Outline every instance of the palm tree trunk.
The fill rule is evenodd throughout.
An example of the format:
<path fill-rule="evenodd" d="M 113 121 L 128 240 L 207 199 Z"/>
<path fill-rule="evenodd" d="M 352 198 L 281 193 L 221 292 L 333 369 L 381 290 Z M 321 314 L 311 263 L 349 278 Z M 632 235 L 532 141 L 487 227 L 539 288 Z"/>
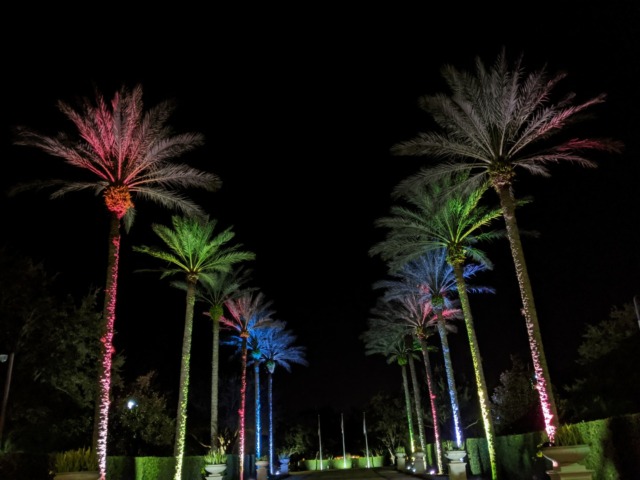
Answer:
<path fill-rule="evenodd" d="M 240 396 L 239 421 L 238 437 L 239 447 L 239 480 L 245 480 L 244 475 L 245 447 L 245 424 L 246 402 L 247 378 L 247 342 L 248 332 L 244 331 L 240 333 L 242 338 L 241 359 L 241 373 Z"/>
<path fill-rule="evenodd" d="M 540 329 L 531 285 L 525 260 L 518 227 L 515 215 L 515 201 L 509 185 L 505 185 L 495 188 L 499 196 L 504 219 L 521 294 L 523 306 L 522 312 L 525 318 L 534 371 L 537 379 L 537 388 L 539 396 L 547 434 L 552 443 L 555 437 L 555 432 L 559 425 L 559 420 L 556 403 L 554 397 L 542 341 Z"/>
<path fill-rule="evenodd" d="M 106 468 L 107 446 L 110 401 L 112 357 L 114 350 L 113 346 L 114 328 L 116 313 L 117 288 L 119 264 L 119 255 L 121 239 L 120 228 L 120 220 L 116 214 L 111 214 L 110 221 L 108 259 L 105 294 L 103 312 L 103 330 L 101 340 L 101 351 L 102 361 L 100 366 L 98 395 L 95 404 L 95 409 L 93 439 L 93 447 L 98 459 L 100 480 L 106 480 Z"/>
<path fill-rule="evenodd" d="M 420 384 L 418 381 L 414 362 L 412 356 L 408 355 L 408 363 L 413 385 L 414 398 L 417 420 L 420 445 L 421 450 L 426 453 L 426 442 L 424 424 L 424 417 L 422 409 L 422 404 L 420 390 Z M 407 335 L 405 339 L 410 350 L 413 345 L 413 336 Z"/>
<path fill-rule="evenodd" d="M 212 364 L 211 399 L 210 426 L 211 448 L 216 448 L 218 445 L 218 402 L 219 380 L 219 337 L 220 325 L 218 316 L 212 317 L 213 340 L 212 345 Z"/>
<path fill-rule="evenodd" d="M 460 422 L 459 404 L 457 394 L 457 389 L 455 381 L 452 363 L 445 324 L 445 321 L 440 310 L 437 310 L 438 321 L 437 322 L 437 327 L 441 342 L 446 376 L 452 410 L 452 414 L 454 423 L 454 432 L 456 440 L 456 444 L 457 448 L 461 448 L 463 439 Z"/>
<path fill-rule="evenodd" d="M 426 375 L 426 380 L 430 402 L 432 416 L 433 420 L 434 438 L 434 442 L 436 450 L 436 458 L 438 469 L 438 473 L 441 474 L 444 472 L 442 456 L 442 447 L 438 421 L 437 408 L 437 403 L 433 379 L 433 375 L 428 354 L 428 348 L 426 339 L 419 337 L 423 356 Z"/>
<path fill-rule="evenodd" d="M 482 360 L 477 339 L 463 272 L 463 266 L 459 263 L 454 263 L 453 266 L 459 297 L 464 315 L 465 324 L 468 336 L 468 340 L 471 353 L 476 383 L 481 413 L 488 449 L 492 474 L 492 480 L 498 480 L 497 462 L 495 448 L 495 438 L 494 427 L 489 404 L 489 396 L 485 378 L 482 366 Z"/>
<path fill-rule="evenodd" d="M 270 371 L 268 374 L 268 393 L 269 415 L 269 458 L 270 472 L 272 476 L 274 474 L 274 470 L 273 465 L 275 460 L 274 449 L 274 432 L 273 409 L 273 375 Z"/>
<path fill-rule="evenodd" d="M 406 364 L 402 364 L 401 367 L 406 410 L 408 426 L 408 430 L 410 445 L 410 451 L 413 452 L 415 451 L 415 443 L 413 427 L 413 419 L 411 402 L 409 386 L 408 378 L 406 368 Z"/>
<path fill-rule="evenodd" d="M 260 373 L 259 368 L 260 364 L 257 359 L 254 367 L 255 389 L 255 437 L 256 459 L 259 459 L 261 455 L 261 413 L 260 390 Z"/>
<path fill-rule="evenodd" d="M 180 380 L 175 437 L 174 454 L 176 458 L 176 464 L 174 480 L 182 480 L 182 462 L 184 454 L 184 450 L 186 434 L 187 412 L 189 385 L 190 363 L 190 357 L 192 338 L 196 283 L 197 279 L 188 278 L 187 284 L 185 322 L 183 339 Z"/>

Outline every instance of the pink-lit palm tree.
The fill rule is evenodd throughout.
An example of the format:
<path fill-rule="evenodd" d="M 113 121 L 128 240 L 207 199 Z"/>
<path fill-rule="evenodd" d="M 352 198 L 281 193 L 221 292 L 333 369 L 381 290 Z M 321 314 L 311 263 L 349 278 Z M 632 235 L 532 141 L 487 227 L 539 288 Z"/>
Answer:
<path fill-rule="evenodd" d="M 225 301 L 225 306 L 230 315 L 220 317 L 220 326 L 236 331 L 241 340 L 241 365 L 240 398 L 238 440 L 240 480 L 246 480 L 244 476 L 245 448 L 245 423 L 246 405 L 248 340 L 253 329 L 274 325 L 271 316 L 274 312 L 270 309 L 272 302 L 267 300 L 262 292 L 254 290 L 235 298 Z"/>
<path fill-rule="evenodd" d="M 522 306 L 537 383 L 537 387 L 548 437 L 553 443 L 559 420 L 541 334 L 537 312 L 515 213 L 517 204 L 515 186 L 519 172 L 548 177 L 550 173 L 548 166 L 555 163 L 574 164 L 584 167 L 596 167 L 596 163 L 585 156 L 586 152 L 619 152 L 621 143 L 609 139 L 583 138 L 565 135 L 568 128 L 586 117 L 585 111 L 605 101 L 606 96 L 601 94 L 582 102 L 575 102 L 575 94 L 571 93 L 556 97 L 555 88 L 567 76 L 564 71 L 550 76 L 545 68 L 527 73 L 520 56 L 511 66 L 503 49 L 492 64 L 487 66 L 480 58 L 476 58 L 475 71 L 469 73 L 446 64 L 442 69 L 442 75 L 450 90 L 450 94 L 427 95 L 421 98 L 420 105 L 435 121 L 437 128 L 395 145 L 391 151 L 398 155 L 426 156 L 434 162 L 403 182 L 402 188 L 437 181 L 453 172 L 469 172 L 465 186 L 472 189 L 488 183 L 498 196 L 502 210 L 521 295 Z"/>
<path fill-rule="evenodd" d="M 204 143 L 202 135 L 195 133 L 175 134 L 166 124 L 175 107 L 173 102 L 165 101 L 145 111 L 143 103 L 143 90 L 140 84 L 132 89 L 123 86 L 109 102 L 97 91 L 93 101 L 85 97 L 77 109 L 63 101 L 58 101 L 58 108 L 74 124 L 76 131 L 73 136 L 62 131 L 53 137 L 24 127 L 18 127 L 15 144 L 37 148 L 89 174 L 86 180 L 55 180 L 37 181 L 16 186 L 11 193 L 38 188 L 53 188 L 51 198 L 59 198 L 69 193 L 86 190 L 102 195 L 110 220 L 108 239 L 108 258 L 103 313 L 102 357 L 93 441 L 98 458 L 101 480 L 106 478 L 108 416 L 110 400 L 112 358 L 114 351 L 113 344 L 121 238 L 121 223 L 128 230 L 132 225 L 135 214 L 134 199 L 147 200 L 185 214 L 202 214 L 201 208 L 182 194 L 181 190 L 188 188 L 201 188 L 214 192 L 222 183 L 216 175 L 174 161 Z"/>

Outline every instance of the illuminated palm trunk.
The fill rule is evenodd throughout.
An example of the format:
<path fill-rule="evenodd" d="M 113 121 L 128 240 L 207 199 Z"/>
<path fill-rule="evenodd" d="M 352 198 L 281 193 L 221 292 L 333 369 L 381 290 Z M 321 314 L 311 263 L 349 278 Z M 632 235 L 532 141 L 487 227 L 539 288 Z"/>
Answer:
<path fill-rule="evenodd" d="M 106 480 L 106 467 L 108 428 L 109 416 L 112 358 L 114 350 L 113 343 L 116 307 L 119 260 L 119 254 L 121 239 L 119 224 L 121 219 L 113 212 L 110 222 L 108 260 L 103 316 L 104 322 L 103 332 L 101 338 L 101 351 L 102 359 L 99 377 L 99 397 L 96 401 L 96 422 L 94 422 L 93 442 L 98 461 L 100 480 Z"/>
<path fill-rule="evenodd" d="M 408 357 L 408 362 L 413 385 L 414 398 L 417 420 L 420 445 L 421 450 L 426 453 L 426 442 L 424 426 L 424 421 L 420 391 L 420 385 L 418 381 L 414 361 L 410 354 Z M 409 335 L 405 338 L 410 351 L 414 339 Z"/>
<path fill-rule="evenodd" d="M 222 313 L 222 308 L 211 307 L 210 314 L 212 321 L 213 338 L 212 343 L 212 365 L 211 400 L 210 425 L 211 447 L 214 448 L 217 446 L 218 429 L 218 402 L 219 380 L 219 338 L 220 324 L 219 319 Z"/>
<path fill-rule="evenodd" d="M 437 404 L 433 380 L 433 376 L 428 353 L 428 348 L 426 340 L 423 336 L 419 336 L 424 362 L 428 392 L 430 399 L 430 403 L 433 422 L 434 438 L 434 442 L 436 449 L 436 458 L 438 469 L 438 473 L 441 474 L 444 472 L 443 466 L 441 441 L 438 422 L 437 409 Z"/>
<path fill-rule="evenodd" d="M 238 436 L 239 446 L 239 480 L 245 480 L 244 475 L 245 447 L 245 424 L 246 402 L 247 378 L 247 338 L 249 337 L 249 333 L 247 330 L 243 330 L 240 334 L 242 339 L 241 360 L 241 373 L 240 396 L 240 407 L 238 412 L 239 416 L 239 432 Z"/>
<path fill-rule="evenodd" d="M 408 378 L 406 369 L 406 365 L 407 361 L 405 359 L 404 363 L 399 363 L 401 367 L 406 410 L 408 426 L 408 430 L 410 445 L 410 451 L 413 452 L 415 451 L 415 444 L 413 426 L 413 419 L 409 386 Z"/>
<path fill-rule="evenodd" d="M 187 280 L 185 323 L 183 339 L 180 380 L 175 437 L 174 454 L 176 458 L 176 464 L 174 480 L 182 480 L 182 463 L 184 455 L 184 450 L 186 434 L 187 412 L 189 385 L 190 361 L 193 325 L 193 320 L 195 300 L 195 294 L 197 278 L 191 275 Z"/>
<path fill-rule="evenodd" d="M 256 453 L 255 454 L 258 460 L 261 456 L 261 412 L 260 389 L 260 364 L 257 359 L 254 367 L 255 387 L 255 433 L 256 437 L 255 442 Z"/>
<path fill-rule="evenodd" d="M 482 362 L 468 296 L 464 279 L 462 263 L 458 262 L 452 262 L 452 266 L 455 274 L 458 293 L 464 315 L 464 317 L 472 359 L 482 419 L 487 442 L 493 480 L 498 478 L 497 462 L 495 448 L 495 438 L 494 427 L 489 404 L 489 396 L 485 378 L 482 366 Z"/>
<path fill-rule="evenodd" d="M 536 383 L 545 424 L 545 429 L 551 443 L 555 441 L 555 432 L 559 425 L 559 419 L 556 405 L 551 386 L 551 382 L 543 346 L 539 324 L 532 290 L 520 238 L 519 230 L 515 216 L 515 201 L 509 185 L 504 185 L 495 188 L 499 196 L 519 286 L 523 305 L 522 312 L 525 318 L 534 371 L 536 378 Z"/>
<path fill-rule="evenodd" d="M 269 458 L 270 474 L 273 475 L 274 473 L 274 463 L 275 459 L 274 452 L 274 432 L 273 409 L 273 372 L 268 368 L 268 394 L 269 416 Z"/>
<path fill-rule="evenodd" d="M 461 427 L 458 398 L 450 352 L 445 325 L 445 321 L 440 310 L 436 311 L 438 319 L 437 327 L 441 342 L 448 388 L 451 405 L 454 424 L 456 443 L 457 448 L 461 448 L 463 441 Z"/>

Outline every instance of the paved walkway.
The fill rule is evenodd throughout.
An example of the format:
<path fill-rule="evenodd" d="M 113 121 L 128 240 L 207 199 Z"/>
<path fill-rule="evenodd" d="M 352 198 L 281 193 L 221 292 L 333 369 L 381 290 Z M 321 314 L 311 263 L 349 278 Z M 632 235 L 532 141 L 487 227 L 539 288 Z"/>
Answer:
<path fill-rule="evenodd" d="M 343 469 L 333 469 L 322 471 L 308 471 L 290 472 L 289 477 L 293 480 L 386 480 L 416 480 L 420 479 L 441 480 L 448 480 L 448 475 L 411 474 L 397 471 L 393 466 L 388 466 L 384 467 L 367 469 L 365 468 Z M 471 476 L 467 476 L 468 480 L 481 480 L 481 477 Z"/>

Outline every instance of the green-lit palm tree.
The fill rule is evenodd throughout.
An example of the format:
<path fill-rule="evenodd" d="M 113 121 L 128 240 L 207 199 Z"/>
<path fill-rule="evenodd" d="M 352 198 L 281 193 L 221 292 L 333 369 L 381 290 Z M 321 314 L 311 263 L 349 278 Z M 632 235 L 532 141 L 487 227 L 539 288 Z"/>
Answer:
<path fill-rule="evenodd" d="M 365 355 L 382 354 L 387 358 L 387 363 L 397 363 L 401 370 L 403 391 L 404 394 L 410 452 L 415 452 L 415 443 L 414 424 L 411 401 L 411 392 L 408 379 L 407 368 L 409 357 L 417 358 L 416 349 L 412 343 L 408 346 L 405 337 L 408 333 L 405 325 L 396 322 L 398 314 L 390 307 L 390 303 L 379 298 L 376 305 L 372 310 L 367 322 L 367 329 L 359 336 L 365 345 Z M 419 388 L 417 384 L 413 388 Z"/>
<path fill-rule="evenodd" d="M 255 254 L 242 250 L 242 245 L 230 243 L 235 236 L 230 227 L 218 233 L 214 233 L 218 222 L 214 219 L 172 216 L 172 227 L 156 224 L 152 225 L 153 230 L 165 244 L 167 249 L 145 246 L 134 246 L 134 251 L 144 253 L 167 263 L 161 270 L 161 278 L 177 275 L 184 275 L 187 283 L 185 321 L 183 339 L 174 451 L 176 459 L 175 480 L 181 480 L 186 430 L 191 348 L 194 310 L 196 299 L 197 284 L 215 272 L 228 272 L 237 263 L 255 259 Z M 208 278 L 209 283 L 213 280 Z"/>
<path fill-rule="evenodd" d="M 286 323 L 280 328 L 272 328 L 260 329 L 260 341 L 262 357 L 265 363 L 268 374 L 268 397 L 269 419 L 269 455 L 270 473 L 274 475 L 275 451 L 274 436 L 275 434 L 273 408 L 273 376 L 278 365 L 283 368 L 289 373 L 293 364 L 307 366 L 308 362 L 306 358 L 306 349 L 304 346 L 296 345 L 297 337 L 291 330 L 286 329 Z"/>
<path fill-rule="evenodd" d="M 205 314 L 209 316 L 212 322 L 212 359 L 211 382 L 210 443 L 211 448 L 220 447 L 218 435 L 219 373 L 220 327 L 220 319 L 224 312 L 224 302 L 229 299 L 234 298 L 250 289 L 246 286 L 251 276 L 251 270 L 241 266 L 231 272 L 217 272 L 211 275 L 211 281 L 203 280 L 201 289 L 197 292 L 198 299 L 208 304 L 210 308 Z"/>
<path fill-rule="evenodd" d="M 241 340 L 241 370 L 240 393 L 239 424 L 238 432 L 239 468 L 240 480 L 244 480 L 245 444 L 245 424 L 246 404 L 248 341 L 253 329 L 262 328 L 273 326 L 274 322 L 271 317 L 274 313 L 271 309 L 272 301 L 267 301 L 263 293 L 254 289 L 235 298 L 228 299 L 224 304 L 230 316 L 220 316 L 220 323 L 222 327 L 236 331 Z"/>
<path fill-rule="evenodd" d="M 595 167 L 596 163 L 585 156 L 588 151 L 617 152 L 621 147 L 619 142 L 607 139 L 563 137 L 569 126 L 584 118 L 586 110 L 605 101 L 605 95 L 601 94 L 582 102 L 574 102 L 575 96 L 572 92 L 554 101 L 555 88 L 567 74 L 561 72 L 550 76 L 545 68 L 527 73 L 520 57 L 510 66 L 504 48 L 493 64 L 487 67 L 480 58 L 476 58 L 475 72 L 462 71 L 450 65 L 442 67 L 442 75 L 452 93 L 423 96 L 419 105 L 437 122 L 438 130 L 421 133 L 413 139 L 399 143 L 392 148 L 393 154 L 427 156 L 437 162 L 434 166 L 425 168 L 405 181 L 405 185 L 436 180 L 442 175 L 462 171 L 470 172 L 466 186 L 472 188 L 488 182 L 498 195 L 506 227 L 522 299 L 524 314 L 547 434 L 552 442 L 559 423 L 532 290 L 515 215 L 517 203 L 514 191 L 514 182 L 519 171 L 549 177 L 548 165 L 552 163 L 571 163 L 586 167 Z"/>
<path fill-rule="evenodd" d="M 52 136 L 23 127 L 17 129 L 16 145 L 35 147 L 89 174 L 86 179 L 70 180 L 59 179 L 33 182 L 16 186 L 11 193 L 37 188 L 52 188 L 51 198 L 58 198 L 72 192 L 87 190 L 102 195 L 110 219 L 108 257 L 103 313 L 103 334 L 101 340 L 102 355 L 93 438 L 93 445 L 97 453 L 101 480 L 106 478 L 107 437 L 111 382 L 111 375 L 120 247 L 121 243 L 121 221 L 128 230 L 133 222 L 135 212 L 134 199 L 143 199 L 186 214 L 202 214 L 200 207 L 184 196 L 180 190 L 194 187 L 214 191 L 221 183 L 216 175 L 174 162 L 182 155 L 204 144 L 202 135 L 194 133 L 174 134 L 166 123 L 176 106 L 173 102 L 165 101 L 145 111 L 143 103 L 143 90 L 140 84 L 131 89 L 123 86 L 109 102 L 97 91 L 94 102 L 86 98 L 76 108 L 62 101 L 58 101 L 58 108 L 74 125 L 77 131 L 75 136 L 62 132 Z"/>
<path fill-rule="evenodd" d="M 394 268 L 398 268 L 409 260 L 417 258 L 428 251 L 446 249 L 447 261 L 453 268 L 459 298 L 461 302 L 473 364 L 479 403 L 487 442 L 493 480 L 498 477 L 495 443 L 495 431 L 489 403 L 489 396 L 468 295 L 468 289 L 464 276 L 465 262 L 470 259 L 487 268 L 493 267 L 491 261 L 477 245 L 503 237 L 505 232 L 490 229 L 491 224 L 502 215 L 500 209 L 481 204 L 488 185 L 484 185 L 466 194 L 456 186 L 467 178 L 466 173 L 443 176 L 438 182 L 395 191 L 407 204 L 398 203 L 392 206 L 390 215 L 376 220 L 376 226 L 388 228 L 387 238 L 370 249 L 372 255 L 378 254 Z"/>

